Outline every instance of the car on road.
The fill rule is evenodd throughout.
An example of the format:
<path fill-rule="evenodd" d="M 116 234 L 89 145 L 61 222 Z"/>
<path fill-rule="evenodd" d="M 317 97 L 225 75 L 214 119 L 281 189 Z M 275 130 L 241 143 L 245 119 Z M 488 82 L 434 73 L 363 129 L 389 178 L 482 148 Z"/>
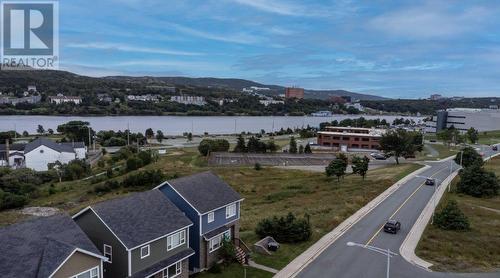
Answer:
<path fill-rule="evenodd" d="M 400 222 L 396 220 L 391 219 L 389 220 L 388 220 L 384 226 L 384 232 L 396 234 L 401 228 L 401 224 Z"/>
<path fill-rule="evenodd" d="M 425 186 L 426 185 L 434 186 L 435 184 L 435 179 L 429 178 L 427 178 L 425 182 Z"/>
<path fill-rule="evenodd" d="M 498 148 L 495 144 L 492 148 L 493 151 L 498 151 Z"/>
<path fill-rule="evenodd" d="M 387 158 L 384 154 L 378 153 L 371 153 L 370 156 L 375 159 L 378 160 L 386 160 Z"/>

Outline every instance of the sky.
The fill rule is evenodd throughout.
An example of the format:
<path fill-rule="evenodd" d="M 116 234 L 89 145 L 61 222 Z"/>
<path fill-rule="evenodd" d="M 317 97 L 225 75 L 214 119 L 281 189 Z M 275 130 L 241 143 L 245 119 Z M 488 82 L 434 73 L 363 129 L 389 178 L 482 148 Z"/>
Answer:
<path fill-rule="evenodd" d="M 59 2 L 60 24 L 60 69 L 90 76 L 133 75 L 241 78 L 268 84 L 303 87 L 310 89 L 340 89 L 395 98 L 424 98 L 436 93 L 448 96 L 500 96 L 500 1 L 359 1 L 337 0 L 298 1 L 276 0 L 205 0 L 201 1 L 181 0 L 63 0 Z"/>

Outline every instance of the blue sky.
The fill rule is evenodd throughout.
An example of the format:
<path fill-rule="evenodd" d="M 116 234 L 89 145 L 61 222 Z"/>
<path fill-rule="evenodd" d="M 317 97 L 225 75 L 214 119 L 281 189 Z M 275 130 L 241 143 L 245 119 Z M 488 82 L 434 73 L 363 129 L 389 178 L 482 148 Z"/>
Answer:
<path fill-rule="evenodd" d="M 61 69 L 92 76 L 119 75 L 140 75 L 243 78 L 269 84 L 292 85 L 313 89 L 342 89 L 390 97 L 413 98 L 426 97 L 434 92 L 449 96 L 500 96 L 500 1 L 366 1 L 328 0 L 318 1 L 254 0 L 207 0 L 201 1 L 179 0 L 66 0 L 60 2 L 60 60 Z"/>

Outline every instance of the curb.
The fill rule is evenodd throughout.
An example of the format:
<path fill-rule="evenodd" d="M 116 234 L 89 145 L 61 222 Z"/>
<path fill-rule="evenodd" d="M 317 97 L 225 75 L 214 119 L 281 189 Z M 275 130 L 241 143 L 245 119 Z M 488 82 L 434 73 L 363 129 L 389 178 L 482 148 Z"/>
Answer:
<path fill-rule="evenodd" d="M 415 254 L 415 250 L 421 238 L 421 237 L 427 226 L 435 209 L 432 201 L 434 198 L 437 204 L 441 199 L 445 192 L 447 187 L 458 174 L 459 170 L 456 170 L 442 182 L 435 194 L 431 198 L 425 207 L 410 231 L 400 247 L 400 253 L 403 258 L 410 263 L 416 266 L 424 269 L 431 272 L 430 268 L 433 264 L 422 259 Z M 492 158 L 500 155 L 500 152 L 483 159 L 486 161 L 490 160 Z"/>
<path fill-rule="evenodd" d="M 278 278 L 294 277 L 323 252 L 327 248 L 332 244 L 355 224 L 391 195 L 410 179 L 424 171 L 430 168 L 430 166 L 426 165 L 425 166 L 407 175 L 388 188 L 383 192 L 372 200 L 341 223 L 335 228 L 320 239 L 300 255 L 293 260 L 273 277 Z"/>

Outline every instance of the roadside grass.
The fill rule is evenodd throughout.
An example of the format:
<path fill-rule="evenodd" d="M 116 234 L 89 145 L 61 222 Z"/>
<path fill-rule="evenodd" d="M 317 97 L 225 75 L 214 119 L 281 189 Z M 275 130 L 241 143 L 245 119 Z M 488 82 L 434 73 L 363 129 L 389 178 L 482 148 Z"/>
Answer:
<path fill-rule="evenodd" d="M 500 267 L 500 195 L 493 198 L 475 198 L 467 195 L 457 194 L 454 190 L 459 178 L 459 176 L 452 181 L 452 192 L 446 193 L 438 206 L 439 211 L 447 201 L 452 199 L 457 201 L 460 208 L 469 219 L 471 226 L 471 230 L 464 232 L 448 231 L 442 230 L 432 225 L 428 225 L 416 249 L 416 254 L 423 259 L 433 263 L 432 269 L 438 271 L 469 272 L 481 272 L 498 271 Z M 493 171 L 500 177 L 500 157 L 497 157 L 486 163 L 486 168 Z M 497 211 L 487 210 L 489 208 Z"/>
<path fill-rule="evenodd" d="M 485 144 L 488 145 L 500 143 L 500 130 L 496 130 L 498 131 L 491 131 L 483 132 L 479 132 L 479 138 L 478 142 L 481 144 Z"/>
<path fill-rule="evenodd" d="M 449 147 L 445 145 L 441 144 L 425 144 L 434 149 L 438 152 L 438 155 L 434 157 L 428 155 L 432 154 L 424 148 L 424 149 L 421 153 L 417 153 L 416 157 L 414 160 L 422 161 L 423 160 L 438 160 L 446 158 L 450 156 L 455 155 L 460 151 L 460 148 L 454 147 Z"/>
<path fill-rule="evenodd" d="M 245 198 L 242 204 L 240 237 L 251 247 L 258 239 L 254 230 L 259 221 L 267 217 L 284 215 L 291 212 L 301 217 L 308 213 L 314 233 L 309 241 L 298 244 L 282 244 L 278 252 L 270 256 L 254 254 L 253 258 L 256 262 L 273 268 L 280 269 L 352 214 L 397 181 L 423 166 L 415 164 L 407 164 L 393 165 L 369 171 L 365 180 L 356 175 L 348 175 L 339 182 L 334 178 L 328 178 L 322 173 L 266 167 L 259 171 L 251 167 L 209 167 L 205 158 L 199 156 L 195 147 L 171 150 L 168 154 L 160 157 L 158 162 L 146 166 L 141 169 L 112 179 L 120 180 L 129 175 L 143 170 L 160 169 L 170 179 L 208 170 L 212 170 L 219 175 Z M 139 186 L 133 189 L 121 188 L 105 194 L 99 195 L 93 192 L 94 185 L 87 181 L 74 181 L 54 184 L 55 194 L 46 194 L 51 186 L 47 184 L 41 187 L 42 194 L 26 206 L 46 206 L 55 207 L 72 214 L 89 205 L 104 200 L 118 197 L 133 191 L 140 191 L 150 189 Z M 16 210 L 0 212 L 0 226 L 18 221 L 25 217 Z M 240 266 L 230 266 L 228 272 L 216 277 L 238 277 L 229 275 L 243 271 Z M 270 277 L 268 276 L 251 276 L 249 271 L 248 277 Z"/>
<path fill-rule="evenodd" d="M 271 278 L 275 274 L 258 269 L 253 268 L 251 267 L 244 267 L 241 265 L 235 263 L 223 268 L 221 273 L 210 273 L 207 271 L 194 275 L 193 274 L 193 278 L 243 278 L 245 277 L 252 278 Z M 245 268 L 246 268 L 246 276 L 245 275 Z"/>

